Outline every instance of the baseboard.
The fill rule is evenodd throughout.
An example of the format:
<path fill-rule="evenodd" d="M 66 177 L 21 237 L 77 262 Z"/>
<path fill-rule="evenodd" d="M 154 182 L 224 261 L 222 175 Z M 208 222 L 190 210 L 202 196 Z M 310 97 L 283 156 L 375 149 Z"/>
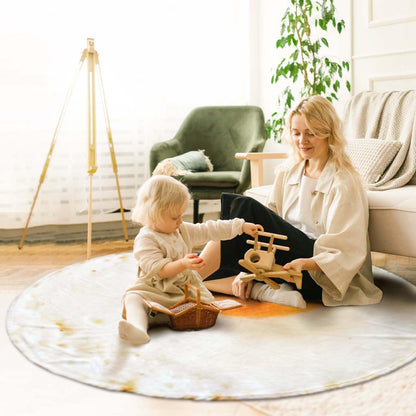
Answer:
<path fill-rule="evenodd" d="M 87 224 L 67 224 L 65 225 L 47 225 L 31 227 L 29 228 L 25 237 L 24 244 L 55 243 L 67 244 L 68 243 L 76 243 L 86 241 L 88 232 Z M 121 221 L 114 221 L 110 222 L 101 222 L 92 224 L 92 234 L 91 239 L 95 242 L 100 241 L 125 239 L 123 226 Z M 8 244 L 19 243 L 23 233 L 23 229 L 0 229 L 0 244 Z M 129 239 L 134 239 L 139 230 L 138 224 L 126 221 L 127 232 Z"/>

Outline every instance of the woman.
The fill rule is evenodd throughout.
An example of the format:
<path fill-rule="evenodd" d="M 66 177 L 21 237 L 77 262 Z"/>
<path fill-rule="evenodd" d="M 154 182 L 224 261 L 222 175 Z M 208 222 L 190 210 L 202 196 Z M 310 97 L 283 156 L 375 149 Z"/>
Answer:
<path fill-rule="evenodd" d="M 265 231 L 288 235 L 288 240 L 284 243 L 290 247 L 290 252 L 276 252 L 276 262 L 285 268 L 303 272 L 303 284 L 300 293 L 306 301 L 322 301 L 326 306 L 375 304 L 381 302 L 382 292 L 373 282 L 368 234 L 368 202 L 359 177 L 345 152 L 345 139 L 342 133 L 342 124 L 332 104 L 324 97 L 314 96 L 301 101 L 288 117 L 287 131 L 293 154 L 290 160 L 279 168 L 266 207 L 248 197 L 224 193 L 222 200 L 222 219 L 239 217 L 251 222 L 263 224 Z M 285 304 L 285 292 L 289 292 L 287 285 L 282 285 L 280 290 L 274 290 L 262 283 L 243 282 L 238 274 L 244 270 L 237 264 L 249 247 L 240 236 L 227 242 L 209 243 L 200 255 L 206 260 L 207 267 L 200 273 L 205 280 L 206 287 L 212 291 L 234 295 L 244 299 L 251 298 Z M 293 306 L 304 307 L 299 299 Z"/>

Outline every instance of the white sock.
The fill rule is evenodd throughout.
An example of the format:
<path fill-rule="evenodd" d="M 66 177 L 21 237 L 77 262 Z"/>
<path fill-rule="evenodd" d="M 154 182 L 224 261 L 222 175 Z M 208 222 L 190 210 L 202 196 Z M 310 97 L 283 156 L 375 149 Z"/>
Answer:
<path fill-rule="evenodd" d="M 123 319 L 119 321 L 119 326 L 118 326 L 120 338 L 129 342 L 136 345 L 140 345 L 149 342 L 150 338 L 147 333 L 147 331 L 142 328 L 138 328 L 131 323 Z"/>
<path fill-rule="evenodd" d="M 292 306 L 299 308 L 306 308 L 306 303 L 301 294 L 301 293 L 293 289 L 289 284 L 285 283 L 280 284 L 280 288 L 276 290 L 263 283 L 255 282 L 250 293 L 250 298 L 261 301 L 264 301 L 283 305 Z"/>

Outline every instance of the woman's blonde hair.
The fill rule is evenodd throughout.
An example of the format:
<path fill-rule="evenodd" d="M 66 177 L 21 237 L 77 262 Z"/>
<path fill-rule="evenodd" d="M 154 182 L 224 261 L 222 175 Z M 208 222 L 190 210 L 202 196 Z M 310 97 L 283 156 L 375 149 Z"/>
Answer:
<path fill-rule="evenodd" d="M 190 195 L 188 189 L 183 183 L 169 176 L 161 175 L 156 175 L 147 180 L 138 190 L 136 205 L 132 213 L 132 221 L 151 226 L 156 224 L 164 214 L 168 214 L 178 207 L 182 207 L 190 201 Z"/>
<path fill-rule="evenodd" d="M 343 128 L 342 123 L 333 106 L 326 98 L 317 95 L 302 99 L 299 103 L 289 114 L 286 125 L 285 138 L 293 147 L 293 156 L 296 161 L 303 160 L 291 137 L 291 130 L 292 120 L 295 115 L 300 115 L 304 116 L 306 124 L 309 129 L 317 138 L 324 139 L 328 139 L 329 150 L 329 154 L 335 166 L 337 171 L 342 170 L 347 170 L 355 177 L 359 176 L 352 164 L 350 159 L 345 150 L 347 142 L 343 133 Z"/>

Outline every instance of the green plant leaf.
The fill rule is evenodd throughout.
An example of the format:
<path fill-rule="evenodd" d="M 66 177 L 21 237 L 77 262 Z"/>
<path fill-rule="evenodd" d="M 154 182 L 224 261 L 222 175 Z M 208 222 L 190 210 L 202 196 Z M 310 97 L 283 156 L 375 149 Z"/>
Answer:
<path fill-rule="evenodd" d="M 299 51 L 297 48 L 293 54 L 293 60 L 296 61 L 297 61 L 299 55 Z"/>
<path fill-rule="evenodd" d="M 331 30 L 335 30 L 338 36 L 346 26 L 343 19 L 337 20 L 334 0 L 286 0 L 289 4 L 281 20 L 280 37 L 276 42 L 276 49 L 281 49 L 286 55 L 275 69 L 275 73 L 271 79 L 271 84 L 279 84 L 282 79 L 286 78 L 290 84 L 278 95 L 275 110 L 267 123 L 267 135 L 279 141 L 284 128 L 286 115 L 295 100 L 314 94 L 319 94 L 326 97 L 329 101 L 338 100 L 337 94 L 342 84 L 349 92 L 351 88 L 349 80 L 343 80 L 344 72 L 350 71 L 350 64 L 347 60 L 339 62 L 335 59 L 322 55 L 322 46 L 329 48 L 328 36 Z"/>

